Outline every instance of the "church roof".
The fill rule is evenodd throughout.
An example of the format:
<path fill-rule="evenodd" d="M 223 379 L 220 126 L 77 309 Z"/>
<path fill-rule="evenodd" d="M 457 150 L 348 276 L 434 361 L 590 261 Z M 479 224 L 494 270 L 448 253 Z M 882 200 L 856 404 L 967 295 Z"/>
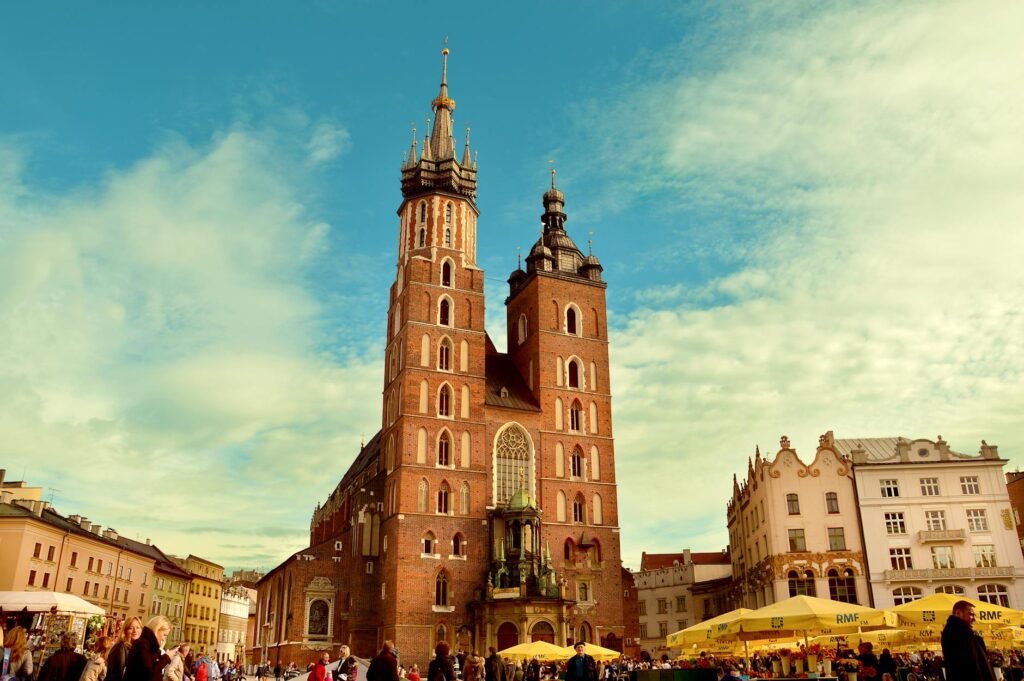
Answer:
<path fill-rule="evenodd" d="M 725 552 L 687 552 L 656 554 L 643 552 L 641 562 L 641 570 L 653 570 L 669 568 L 676 564 L 685 565 L 687 556 L 692 564 L 699 565 L 730 564 L 730 555 Z"/>
<path fill-rule="evenodd" d="M 488 350 L 485 362 L 486 390 L 485 399 L 485 405 L 527 411 L 541 411 L 540 407 L 529 388 L 524 381 L 513 361 L 507 354 L 497 352 L 488 337 Z"/>

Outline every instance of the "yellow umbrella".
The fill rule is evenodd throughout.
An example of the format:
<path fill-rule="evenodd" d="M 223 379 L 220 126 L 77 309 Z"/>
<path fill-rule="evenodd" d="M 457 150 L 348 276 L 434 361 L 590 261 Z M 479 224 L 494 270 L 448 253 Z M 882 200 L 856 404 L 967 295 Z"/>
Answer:
<path fill-rule="evenodd" d="M 980 632 L 990 647 L 1017 647 L 1012 645 L 1024 641 L 1024 628 L 1010 626 L 1012 627 L 1006 627 L 982 629 Z"/>
<path fill-rule="evenodd" d="M 922 636 L 923 630 L 910 630 L 886 628 L 872 631 L 811 637 L 810 642 L 828 646 L 835 646 L 842 643 L 854 648 L 862 642 L 869 642 L 873 644 L 891 648 L 907 644 L 920 642 L 928 636 Z"/>
<path fill-rule="evenodd" d="M 784 631 L 798 631 L 827 634 L 856 631 L 862 628 L 885 626 L 892 619 L 885 612 L 859 605 L 801 595 L 772 604 L 738 617 L 725 627 L 720 635 L 734 635 L 740 638 L 754 639 L 778 636 Z"/>
<path fill-rule="evenodd" d="M 623 656 L 621 652 L 610 649 L 591 643 L 586 643 L 585 653 L 598 661 L 605 661 L 616 660 Z M 561 649 L 566 659 L 577 654 L 573 646 L 569 646 Z"/>
<path fill-rule="evenodd" d="M 564 660 L 571 656 L 565 649 L 550 643 L 543 641 L 534 641 L 532 642 L 519 644 L 498 652 L 499 656 L 506 657 L 513 660 L 531 659 L 536 658 L 543 661 Z"/>
<path fill-rule="evenodd" d="M 887 611 L 897 617 L 899 627 L 911 629 L 924 627 L 937 628 L 943 627 L 947 618 L 952 614 L 953 604 L 962 600 L 970 602 L 976 609 L 976 627 L 985 628 L 996 628 L 1024 624 L 1024 612 L 954 594 L 936 593 L 911 602 L 893 607 Z"/>
<path fill-rule="evenodd" d="M 752 611 L 746 608 L 740 608 L 699 623 L 677 632 L 670 634 L 667 638 L 667 644 L 668 648 L 683 647 L 704 642 L 710 642 L 714 634 L 721 627 L 725 627 L 737 618 Z"/>

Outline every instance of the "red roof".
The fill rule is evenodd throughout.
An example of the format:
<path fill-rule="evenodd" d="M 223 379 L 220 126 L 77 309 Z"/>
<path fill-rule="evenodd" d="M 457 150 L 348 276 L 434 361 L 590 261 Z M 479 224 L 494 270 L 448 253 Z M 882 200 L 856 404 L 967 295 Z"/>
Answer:
<path fill-rule="evenodd" d="M 672 567 L 677 561 L 680 565 L 685 564 L 686 554 L 682 552 L 662 554 L 650 554 L 643 552 L 640 570 L 651 570 L 662 569 Z M 689 552 L 689 560 L 694 564 L 701 565 L 730 564 L 730 555 L 726 552 Z"/>

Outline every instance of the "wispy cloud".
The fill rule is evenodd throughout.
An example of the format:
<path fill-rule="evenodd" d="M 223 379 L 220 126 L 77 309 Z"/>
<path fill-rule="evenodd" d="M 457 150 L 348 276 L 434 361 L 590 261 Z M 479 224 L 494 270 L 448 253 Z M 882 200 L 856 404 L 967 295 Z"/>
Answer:
<path fill-rule="evenodd" d="M 334 160 L 350 148 L 351 140 L 351 134 L 344 128 L 328 122 L 321 122 L 313 129 L 309 140 L 306 144 L 306 148 L 310 162 L 316 164 Z"/>
<path fill-rule="evenodd" d="M 685 260 L 690 246 L 731 249 L 738 256 L 728 275 L 646 291 L 612 336 L 622 524 L 637 531 L 623 531 L 624 556 L 634 562 L 642 549 L 676 549 L 701 537 L 706 550 L 726 545 L 724 507 L 734 471 L 742 473 L 757 441 L 767 450 L 786 432 L 805 453 L 812 452 L 818 433 L 834 428 L 839 436 L 901 434 L 932 437 L 941 432 L 957 449 L 973 451 L 982 436 L 999 443 L 1010 457 L 1024 447 L 1024 427 L 1012 416 L 1023 411 L 1024 276 L 1018 262 L 1024 250 L 1024 164 L 1024 98 L 1015 84 L 1024 79 L 1024 62 L 1012 58 L 1024 9 L 1006 3 L 901 5 L 882 3 L 778 22 L 747 9 L 722 19 L 711 61 L 686 45 L 663 57 L 664 76 L 619 98 L 625 105 L 605 116 L 630 138 L 602 152 L 632 155 L 628 177 L 613 177 L 608 186 L 707 212 L 714 229 L 702 235 L 700 223 L 674 244 L 657 243 L 659 253 Z M 667 524 L 664 504 L 677 499 Z"/>
<path fill-rule="evenodd" d="M 192 552 L 229 562 L 260 554 L 283 555 L 302 546 L 313 504 L 331 489 L 359 447 L 359 434 L 377 419 L 378 357 L 353 354 L 343 361 L 323 351 L 322 302 L 308 290 L 306 273 L 322 257 L 329 228 L 302 200 L 298 185 L 309 178 L 291 161 L 279 135 L 241 128 L 228 131 L 201 148 L 173 140 L 130 169 L 113 173 L 101 184 L 56 197 L 23 192 L 0 197 L 6 230 L 0 233 L 0 420 L 7 466 L 26 462 L 30 480 L 56 489 L 59 510 L 89 514 L 129 536 L 144 533 L 169 551 Z M 1 167 L 18 184 L 18 157 L 7 145 L 0 149 Z M 244 552 L 225 547 L 241 535 L 250 541 Z"/>

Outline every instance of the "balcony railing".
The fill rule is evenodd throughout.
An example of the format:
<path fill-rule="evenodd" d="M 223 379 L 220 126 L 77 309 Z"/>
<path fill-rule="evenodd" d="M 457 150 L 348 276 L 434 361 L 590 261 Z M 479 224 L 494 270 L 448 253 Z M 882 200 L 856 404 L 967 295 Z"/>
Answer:
<path fill-rule="evenodd" d="M 1003 566 L 999 567 L 927 569 L 886 570 L 884 574 L 886 581 L 892 581 L 935 579 L 960 579 L 983 578 L 1009 578 L 1014 576 L 1014 568 L 1010 566 Z"/>
<path fill-rule="evenodd" d="M 962 529 L 948 529 L 944 530 L 923 530 L 918 532 L 920 543 L 936 542 L 963 541 L 966 539 L 966 532 Z"/>

